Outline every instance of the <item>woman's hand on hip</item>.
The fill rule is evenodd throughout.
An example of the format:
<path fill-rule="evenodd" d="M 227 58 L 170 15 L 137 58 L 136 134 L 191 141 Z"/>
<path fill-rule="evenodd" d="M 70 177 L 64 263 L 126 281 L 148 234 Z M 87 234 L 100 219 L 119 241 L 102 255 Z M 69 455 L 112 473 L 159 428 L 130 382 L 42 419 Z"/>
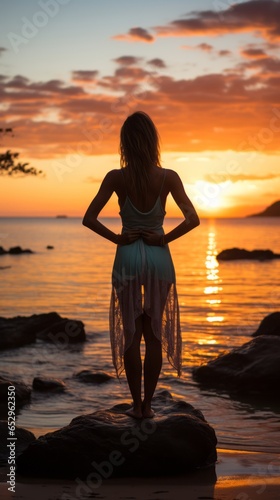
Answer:
<path fill-rule="evenodd" d="M 128 245 L 134 242 L 141 237 L 141 234 L 139 230 L 137 229 L 133 230 L 130 230 L 118 235 L 116 243 L 118 244 L 116 245 Z"/>
<path fill-rule="evenodd" d="M 153 246 L 163 246 L 164 244 L 163 237 L 165 236 L 162 234 L 158 234 L 157 232 L 148 230 L 141 230 L 141 235 L 145 244 Z"/>

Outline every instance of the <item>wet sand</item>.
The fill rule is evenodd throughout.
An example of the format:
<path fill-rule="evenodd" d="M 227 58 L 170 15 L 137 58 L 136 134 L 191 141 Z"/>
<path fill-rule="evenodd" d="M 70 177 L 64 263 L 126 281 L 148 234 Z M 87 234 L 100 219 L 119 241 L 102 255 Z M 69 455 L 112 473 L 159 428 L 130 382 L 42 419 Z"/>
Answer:
<path fill-rule="evenodd" d="M 203 499 L 228 500 L 278 500 L 280 496 L 280 455 L 256 453 L 228 450 L 218 450 L 218 461 L 215 467 L 202 470 L 178 476 L 142 478 L 114 478 L 103 480 L 99 485 L 83 481 L 57 480 L 24 477 L 17 475 L 15 493 L 9 492 L 6 482 L 0 483 L 0 495 L 2 500 L 14 499 L 19 500 L 66 500 L 94 498 L 108 500 L 123 500 L 127 499 L 142 500 L 196 500 Z M 5 469 L 0 469 L 1 475 L 1 481 L 6 481 Z"/>

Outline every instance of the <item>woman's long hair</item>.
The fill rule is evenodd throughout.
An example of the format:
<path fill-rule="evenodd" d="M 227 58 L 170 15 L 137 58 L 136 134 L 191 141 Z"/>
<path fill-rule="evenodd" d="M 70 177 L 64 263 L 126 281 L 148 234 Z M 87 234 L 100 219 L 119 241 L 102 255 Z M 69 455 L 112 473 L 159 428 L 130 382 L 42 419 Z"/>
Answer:
<path fill-rule="evenodd" d="M 159 134 L 151 118 L 145 112 L 139 111 L 127 117 L 121 129 L 120 136 L 120 162 L 121 168 L 127 167 L 129 182 L 129 186 L 138 191 L 141 196 L 145 199 L 147 194 L 149 179 L 147 171 L 147 167 L 154 166 L 160 166 L 160 157 Z"/>

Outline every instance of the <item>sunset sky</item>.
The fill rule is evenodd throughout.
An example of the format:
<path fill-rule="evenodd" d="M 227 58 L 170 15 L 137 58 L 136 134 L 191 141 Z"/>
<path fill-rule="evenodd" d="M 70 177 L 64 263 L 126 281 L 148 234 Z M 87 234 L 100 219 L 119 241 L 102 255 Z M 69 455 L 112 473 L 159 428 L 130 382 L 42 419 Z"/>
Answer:
<path fill-rule="evenodd" d="M 0 0 L 0 128 L 13 127 L 14 136 L 0 134 L 0 153 L 8 149 L 19 152 L 21 160 L 45 172 L 45 177 L 1 178 L 0 216 L 54 216 L 58 214 L 82 216 L 106 173 L 113 168 L 119 168 L 119 130 L 126 116 L 139 109 L 147 112 L 156 123 L 161 137 L 163 166 L 177 171 L 201 217 L 241 217 L 261 210 L 280 198 L 280 170 L 279 161 L 280 139 L 280 1 L 272 0 L 238 1 L 222 0 L 159 0 L 135 2 L 131 0 L 9 0 Z M 101 214 L 105 216 L 116 216 L 119 211 L 115 194 Z M 170 199 L 166 215 L 177 216 L 181 213 Z"/>

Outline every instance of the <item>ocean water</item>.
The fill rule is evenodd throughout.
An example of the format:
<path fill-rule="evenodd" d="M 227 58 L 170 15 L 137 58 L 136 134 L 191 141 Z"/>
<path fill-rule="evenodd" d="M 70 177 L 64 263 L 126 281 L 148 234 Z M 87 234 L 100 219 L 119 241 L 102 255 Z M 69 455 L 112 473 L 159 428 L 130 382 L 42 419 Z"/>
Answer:
<path fill-rule="evenodd" d="M 83 384 L 74 379 L 72 375 L 83 369 L 104 370 L 115 376 L 112 364 L 108 327 L 108 315 L 111 287 L 111 271 L 116 247 L 84 227 L 79 218 L 2 218 L 0 222 L 0 245 L 6 248 L 17 245 L 34 250 L 34 254 L 0 256 L 2 285 L 0 289 L 0 315 L 6 317 L 56 311 L 64 317 L 83 320 L 88 338 L 85 344 L 59 347 L 38 341 L 34 344 L 0 352 L 0 374 L 32 384 L 34 376 L 46 376 L 64 379 L 68 390 L 63 394 L 45 394 L 33 392 L 30 404 L 19 410 L 17 417 L 17 425 L 30 429 L 39 435 L 67 424 L 78 414 L 87 413 L 122 402 L 132 402 L 125 376 L 100 386 Z M 280 427 L 280 400 L 261 403 L 253 400 L 250 394 L 241 399 L 233 399 L 226 391 L 202 390 L 192 378 L 192 368 L 250 340 L 253 333 L 264 316 L 279 309 L 280 290 L 279 286 L 280 260 L 267 262 L 243 261 L 217 263 L 216 255 L 220 250 L 236 246 L 249 249 L 261 248 L 280 253 L 279 222 L 276 218 L 249 218 L 245 219 L 204 219 L 198 228 L 169 245 L 176 270 L 183 342 L 183 373 L 180 379 L 165 359 L 157 388 L 169 390 L 174 397 L 183 399 L 201 410 L 209 423 L 215 428 L 220 448 L 279 453 Z M 120 232 L 120 221 L 116 219 L 102 219 L 115 232 Z M 178 225 L 179 220 L 166 218 L 165 232 Z M 46 245 L 54 245 L 54 250 L 47 250 Z"/>

